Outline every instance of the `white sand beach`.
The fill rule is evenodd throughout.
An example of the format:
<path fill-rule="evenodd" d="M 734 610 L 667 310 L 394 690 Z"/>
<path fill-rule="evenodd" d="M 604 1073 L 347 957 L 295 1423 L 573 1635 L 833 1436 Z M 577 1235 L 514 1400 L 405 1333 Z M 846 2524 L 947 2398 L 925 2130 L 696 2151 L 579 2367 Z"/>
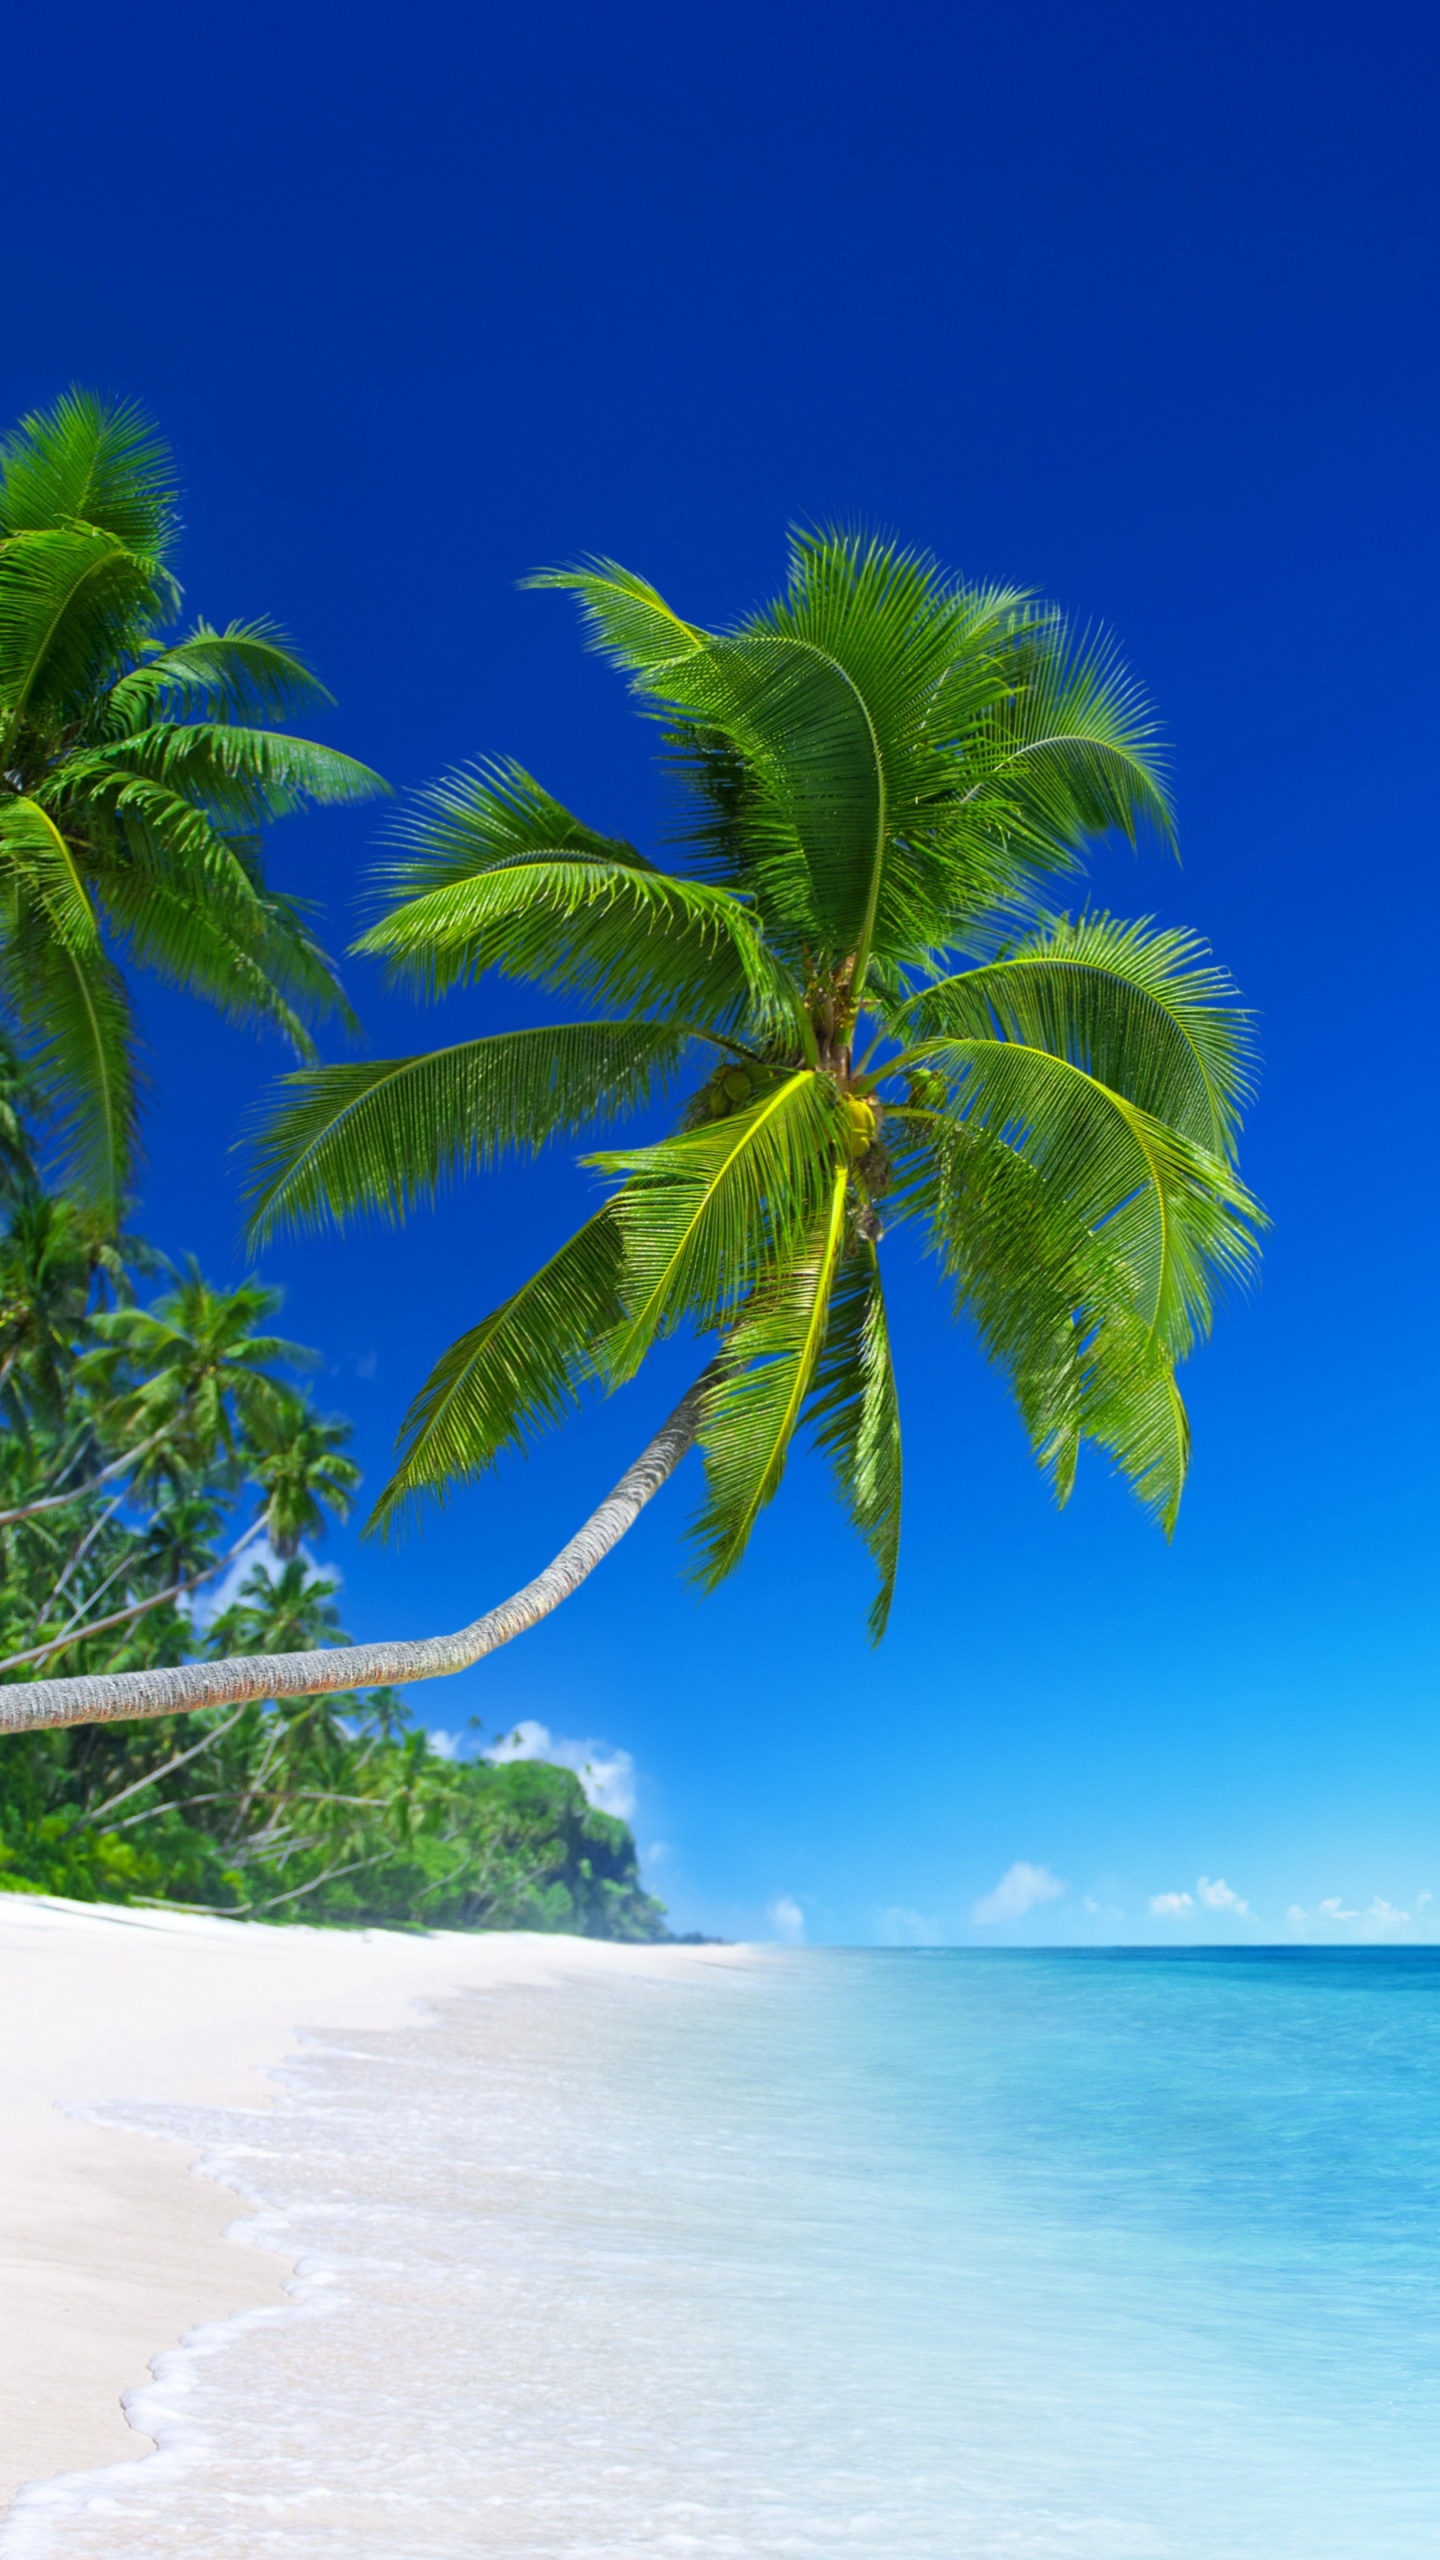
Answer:
<path fill-rule="evenodd" d="M 611 1970 L 683 1969 L 729 1960 L 731 1950 L 631 1947 L 558 1937 L 326 1931 L 0 1894 L 0 2265 L 0 2514 L 23 2483 L 146 2454 L 151 2442 L 127 2424 L 120 2397 L 145 2379 L 148 2362 L 199 2322 L 279 2299 L 287 2262 L 221 2236 L 242 2209 L 233 2195 L 190 2172 L 197 2154 L 164 2139 L 92 2125 L 62 2110 L 128 2099 L 263 2108 L 270 2102 L 265 2076 L 305 2030 L 388 2029 L 413 2021 L 417 2006 L 474 1988 L 549 1982 Z"/>

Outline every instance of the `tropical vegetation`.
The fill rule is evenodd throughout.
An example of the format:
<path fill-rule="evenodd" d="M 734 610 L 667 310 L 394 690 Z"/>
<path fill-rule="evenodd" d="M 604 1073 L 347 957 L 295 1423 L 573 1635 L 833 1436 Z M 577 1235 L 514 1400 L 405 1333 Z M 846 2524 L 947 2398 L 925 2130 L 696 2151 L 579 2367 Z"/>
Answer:
<path fill-rule="evenodd" d="M 274 1331 L 277 1295 L 257 1281 L 218 1291 L 194 1267 L 175 1275 L 131 1236 L 108 1236 L 85 1201 L 45 1189 L 33 1156 L 28 1083 L 12 1052 L 0 1051 L 0 1187 L 0 1677 L 25 1683 L 41 1665 L 135 1671 L 236 1651 L 286 1651 L 343 1641 L 332 1578 L 316 1570 L 306 1550 L 350 1505 L 360 1472 L 346 1453 L 348 1427 L 316 1411 L 302 1381 L 314 1358 Z M 0 1739 L 0 1887 L 93 1899 L 184 1904 L 268 1918 L 551 1928 L 641 1939 L 663 1933 L 663 1911 L 640 1887 L 634 1842 L 625 1824 L 591 1806 L 570 1770 L 450 1756 L 413 1726 L 394 1692 L 379 1688 L 179 1717 L 21 1732 Z"/>
<path fill-rule="evenodd" d="M 683 620 L 645 580 L 603 561 L 534 578 L 577 594 L 590 642 L 624 673 L 658 734 L 680 813 L 670 868 L 573 815 L 514 763 L 459 769 L 422 794 L 401 820 L 382 911 L 356 946 L 426 998 L 500 974 L 583 1002 L 584 1019 L 480 1036 L 412 1056 L 299 1070 L 266 1142 L 255 1230 L 406 1214 L 455 1173 L 676 1102 L 669 1129 L 589 1153 L 604 1194 L 579 1230 L 445 1353 L 414 1401 L 378 1524 L 450 1492 L 564 1417 L 587 1387 L 618 1388 L 666 1336 L 692 1329 L 707 1351 L 697 1420 L 708 1485 L 695 1527 L 697 1573 L 709 1587 L 737 1566 L 802 1427 L 821 1449 L 877 1571 L 871 1630 L 882 1632 L 895 1586 L 901 1511 L 900 1413 L 882 1271 L 884 1236 L 913 1228 L 1012 1391 L 1034 1452 L 1063 1502 L 1086 1440 L 1108 1456 L 1167 1530 L 1174 1525 L 1190 1454 L 1176 1368 L 1209 1326 L 1218 1291 L 1250 1268 L 1259 1215 L 1235 1168 L 1251 1041 L 1231 984 L 1189 934 L 1053 906 L 1054 890 L 1107 833 L 1172 840 L 1173 814 L 1151 711 L 1112 649 L 1030 594 L 946 579 L 932 562 L 876 541 L 801 535 L 783 596 L 719 633 Z"/>
<path fill-rule="evenodd" d="M 686 621 L 641 577 L 599 560 L 532 579 L 577 595 L 589 642 L 622 671 L 657 733 L 677 812 L 669 864 L 575 816 L 514 762 L 456 768 L 401 814 L 376 916 L 356 946 L 425 998 L 507 976 L 580 1013 L 392 1058 L 299 1069 L 263 1140 L 252 1231 L 406 1216 L 456 1175 L 581 1136 L 602 1196 L 578 1230 L 446 1352 L 414 1398 L 374 1526 L 444 1498 L 567 1417 L 585 1392 L 623 1387 L 668 1336 L 693 1335 L 704 1363 L 685 1397 L 615 1492 L 536 1581 L 453 1637 L 225 1660 L 185 1670 L 37 1682 L 15 1721 L 125 1716 L 448 1672 L 509 1640 L 575 1589 L 698 1438 L 706 1467 L 694 1567 L 707 1588 L 735 1569 L 803 1431 L 821 1452 L 876 1571 L 870 1631 L 883 1633 L 897 1581 L 902 1485 L 900 1407 L 883 1275 L 885 1237 L 909 1231 L 932 1256 L 953 1307 L 1008 1379 L 1030 1446 L 1063 1503 L 1089 1441 L 1171 1532 L 1191 1455 L 1177 1372 L 1255 1256 L 1262 1215 L 1236 1169 L 1239 1122 L 1251 1075 L 1250 1025 L 1229 980 L 1192 935 L 1058 900 L 1104 838 L 1173 842 L 1173 812 L 1152 710 L 1112 648 L 1035 595 L 947 578 L 931 560 L 858 536 L 797 536 L 785 593 L 723 631 Z"/>
<path fill-rule="evenodd" d="M 174 629 L 182 597 L 171 566 L 178 530 L 173 469 L 166 449 L 136 410 L 75 392 L 22 422 L 0 445 L 0 1005 L 64 1111 L 73 1182 L 104 1218 L 117 1219 L 133 1169 L 137 1139 L 135 1032 L 124 964 L 143 966 L 219 1007 L 229 1018 L 272 1027 L 301 1055 L 314 1055 L 308 1021 L 344 1008 L 338 984 L 302 906 L 266 884 L 260 839 L 268 822 L 303 805 L 361 802 L 385 788 L 364 765 L 277 725 L 329 696 L 281 633 L 264 620 Z"/>

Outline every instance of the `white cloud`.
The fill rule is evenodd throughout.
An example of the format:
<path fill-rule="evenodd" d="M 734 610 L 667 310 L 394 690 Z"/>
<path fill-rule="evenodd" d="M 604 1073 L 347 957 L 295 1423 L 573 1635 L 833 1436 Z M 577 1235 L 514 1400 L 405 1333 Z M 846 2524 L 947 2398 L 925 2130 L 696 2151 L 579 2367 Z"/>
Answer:
<path fill-rule="evenodd" d="M 459 1742 L 455 1735 L 440 1728 L 428 1732 L 427 1739 L 431 1752 L 439 1759 L 453 1763 L 459 1757 Z"/>
<path fill-rule="evenodd" d="M 1291 1906 L 1288 1917 L 1300 1930 L 1339 1930 L 1356 1943 L 1375 1943 L 1406 1934 L 1423 1943 L 1433 1943 L 1437 1924 L 1429 1906 L 1435 1897 L 1428 1892 L 1415 1896 L 1413 1915 L 1377 1893 L 1367 1907 L 1346 1904 L 1338 1894 L 1322 1898 L 1312 1912 L 1297 1904 Z"/>
<path fill-rule="evenodd" d="M 1251 1916 L 1249 1904 L 1222 1879 L 1212 1881 L 1202 1875 L 1198 1880 L 1196 1890 L 1199 1901 L 1207 1907 L 1213 1909 L 1229 1910 L 1239 1916 Z"/>
<path fill-rule="evenodd" d="M 1045 1867 L 1018 1860 L 1010 1866 L 992 1891 L 974 1902 L 971 1918 L 976 1925 L 988 1926 L 1020 1918 L 1038 1905 L 1052 1901 L 1065 1893 L 1067 1887 Z"/>
<path fill-rule="evenodd" d="M 1165 1892 L 1151 1896 L 1149 1906 L 1152 1916 L 1172 1919 L 1181 1918 L 1199 1908 L 1228 1913 L 1235 1917 L 1255 1918 L 1249 1905 L 1223 1878 L 1212 1880 L 1202 1874 L 1197 1880 L 1194 1894 L 1182 1890 Z"/>
<path fill-rule="evenodd" d="M 203 1632 L 221 1612 L 230 1607 L 238 1598 L 246 1580 L 262 1565 L 274 1578 L 284 1570 L 284 1563 L 267 1539 L 252 1534 L 218 1582 L 197 1591 L 188 1601 L 189 1612 L 197 1629 Z M 334 1567 L 319 1565 L 307 1547 L 299 1550 L 307 1584 L 321 1583 L 338 1592 L 342 1577 Z"/>
<path fill-rule="evenodd" d="M 805 1933 L 805 1920 L 803 1910 L 793 1896 L 783 1893 L 776 1896 L 767 1907 L 767 1917 L 779 1936 L 790 1944 L 802 1943 Z"/>
<path fill-rule="evenodd" d="M 525 1719 L 483 1755 L 496 1764 L 538 1759 L 573 1770 L 579 1778 L 588 1801 L 598 1809 L 628 1821 L 634 1813 L 636 1801 L 636 1772 L 632 1754 L 620 1749 L 609 1750 L 593 1740 L 579 1740 L 557 1736 L 535 1719 Z"/>

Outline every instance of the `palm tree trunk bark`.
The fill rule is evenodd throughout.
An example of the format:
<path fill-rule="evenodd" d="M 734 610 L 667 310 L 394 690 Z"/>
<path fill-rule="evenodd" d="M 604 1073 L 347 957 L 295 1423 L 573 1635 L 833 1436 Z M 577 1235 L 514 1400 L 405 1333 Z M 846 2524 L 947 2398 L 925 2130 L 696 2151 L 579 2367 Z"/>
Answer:
<path fill-rule="evenodd" d="M 532 1582 L 469 1625 L 449 1636 L 394 1641 L 46 1681 L 0 1684 L 0 1732 L 173 1714 L 248 1700 L 412 1683 L 466 1669 L 542 1620 L 571 1595 L 616 1545 L 687 1454 L 696 1437 L 709 1370 L 694 1385 L 596 1511 Z"/>

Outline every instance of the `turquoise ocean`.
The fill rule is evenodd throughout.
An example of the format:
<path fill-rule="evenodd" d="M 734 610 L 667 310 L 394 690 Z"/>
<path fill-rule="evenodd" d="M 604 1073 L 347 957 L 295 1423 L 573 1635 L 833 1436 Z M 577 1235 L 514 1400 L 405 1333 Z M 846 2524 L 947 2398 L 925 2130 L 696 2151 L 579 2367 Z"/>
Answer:
<path fill-rule="evenodd" d="M 26 2493 L 0 2545 L 11 2560 L 633 2560 L 645 2554 L 779 2560 L 1433 2560 L 1440 2551 L 1440 1950 L 755 1953 L 683 1978 L 609 1977 L 461 1998 L 402 2033 L 307 2042 L 267 2116 L 129 2108 L 121 2119 L 202 2143 L 249 2233 L 299 2259 L 292 2302 L 203 2332 L 160 2364 L 134 2412 L 162 2445 L 152 2459 Z"/>

